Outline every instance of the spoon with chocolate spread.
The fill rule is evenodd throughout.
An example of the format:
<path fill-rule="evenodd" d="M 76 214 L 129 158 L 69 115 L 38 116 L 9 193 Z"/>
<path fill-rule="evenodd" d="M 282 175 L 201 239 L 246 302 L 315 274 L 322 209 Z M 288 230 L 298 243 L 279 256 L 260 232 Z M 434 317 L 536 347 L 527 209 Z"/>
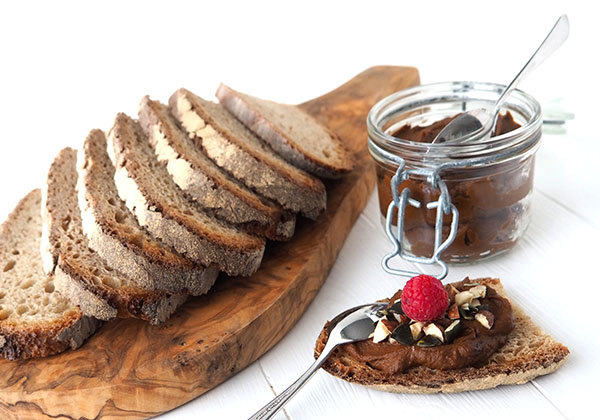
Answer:
<path fill-rule="evenodd" d="M 506 87 L 497 100 L 491 111 L 481 108 L 474 109 L 461 114 L 450 122 L 435 138 L 431 143 L 443 143 L 462 139 L 462 142 L 471 142 L 483 139 L 491 134 L 494 130 L 498 116 L 503 104 L 510 94 L 518 85 L 525 78 L 560 47 L 568 37 L 569 31 L 569 23 L 567 15 L 562 15 L 557 21 L 542 43 L 516 76 Z"/>
<path fill-rule="evenodd" d="M 349 309 L 341 313 L 331 320 L 326 327 L 328 334 L 328 339 L 320 355 L 305 373 L 284 391 L 247 420 L 266 420 L 272 418 L 308 381 L 320 368 L 334 349 L 341 345 L 367 340 L 373 332 L 375 325 L 373 318 L 380 311 L 385 308 L 388 304 L 387 302 L 379 302 L 375 303 L 362 305 Z"/>

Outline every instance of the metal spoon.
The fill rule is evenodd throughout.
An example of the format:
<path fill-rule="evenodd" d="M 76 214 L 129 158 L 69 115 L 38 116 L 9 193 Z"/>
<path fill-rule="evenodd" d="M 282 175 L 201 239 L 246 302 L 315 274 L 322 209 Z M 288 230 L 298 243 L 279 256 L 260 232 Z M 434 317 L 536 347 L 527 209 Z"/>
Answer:
<path fill-rule="evenodd" d="M 345 311 L 333 318 L 328 327 L 328 340 L 321 354 L 305 373 L 289 387 L 252 416 L 248 420 L 264 420 L 272 418 L 308 381 L 312 377 L 325 361 L 332 351 L 338 346 L 345 343 L 350 343 L 368 339 L 370 334 L 374 331 L 375 323 L 372 318 L 376 312 L 386 307 L 388 303 L 375 303 L 358 306 Z"/>
<path fill-rule="evenodd" d="M 552 54 L 562 45 L 569 35 L 569 23 L 567 15 L 562 15 L 557 21 L 542 43 L 525 65 L 516 76 L 504 90 L 496 102 L 491 112 L 482 108 L 471 110 L 460 115 L 452 121 L 440 131 L 432 143 L 440 143 L 452 141 L 463 138 L 465 142 L 470 142 L 481 139 L 491 134 L 495 126 L 498 115 L 503 104 L 510 94 L 517 86 L 517 85 L 539 66 L 544 60 Z"/>

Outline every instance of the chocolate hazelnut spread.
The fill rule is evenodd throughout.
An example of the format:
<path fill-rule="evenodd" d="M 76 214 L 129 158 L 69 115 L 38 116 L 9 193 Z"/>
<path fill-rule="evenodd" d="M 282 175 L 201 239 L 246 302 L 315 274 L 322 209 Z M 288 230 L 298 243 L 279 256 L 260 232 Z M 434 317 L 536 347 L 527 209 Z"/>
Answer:
<path fill-rule="evenodd" d="M 420 347 L 416 345 L 409 346 L 398 343 L 393 344 L 386 342 L 375 343 L 371 340 L 341 345 L 342 351 L 359 363 L 363 363 L 376 370 L 383 376 L 390 376 L 404 371 L 411 367 L 422 366 L 442 370 L 455 369 L 482 364 L 495 352 L 506 343 L 509 334 L 514 328 L 514 319 L 511 306 L 508 300 L 502 297 L 491 287 L 487 287 L 486 297 L 481 299 L 481 303 L 487 305 L 494 316 L 495 321 L 491 329 L 486 328 L 476 320 L 461 320 L 463 326 L 460 335 L 450 343 L 432 347 Z M 471 287 L 469 278 L 452 285 L 459 291 L 465 291 Z M 452 321 L 447 318 L 442 318 L 434 322 L 445 329 Z M 401 290 L 390 299 L 392 303 L 399 299 L 401 295 Z M 447 284 L 446 289 L 451 293 L 451 286 Z"/>
<path fill-rule="evenodd" d="M 512 247 L 527 225 L 527 210 L 530 194 L 533 188 L 534 162 L 533 156 L 523 160 L 517 160 L 496 164 L 489 167 L 457 169 L 441 174 L 448 187 L 452 203 L 456 206 L 459 212 L 459 221 L 457 235 L 450 247 L 441 255 L 444 260 L 459 262 L 471 261 Z M 404 229 L 407 242 L 405 245 L 410 253 L 420 256 L 430 256 L 433 250 L 435 219 L 435 210 L 406 206 Z M 394 133 L 395 137 L 422 143 L 430 143 L 440 131 L 444 127 L 455 117 L 449 117 L 427 126 L 403 126 Z M 423 203 L 434 201 L 439 197 L 439 191 L 424 180 L 410 178 L 400 185 L 399 189 L 410 188 L 411 197 Z M 379 201 L 381 213 L 385 217 L 388 205 L 392 201 L 390 182 L 394 172 L 378 164 L 377 168 Z M 509 112 L 499 116 L 494 136 L 505 134 L 520 127 Z M 449 215 L 444 218 L 444 239 L 448 234 L 451 220 Z"/>
<path fill-rule="evenodd" d="M 430 143 L 434 140 L 438 133 L 454 119 L 459 115 L 445 118 L 426 126 L 420 126 L 404 125 L 391 135 L 395 137 L 416 142 L 426 143 Z M 520 127 L 520 125 L 515 121 L 509 110 L 506 114 L 500 114 L 494 131 L 493 136 L 496 136 L 510 132 Z"/>

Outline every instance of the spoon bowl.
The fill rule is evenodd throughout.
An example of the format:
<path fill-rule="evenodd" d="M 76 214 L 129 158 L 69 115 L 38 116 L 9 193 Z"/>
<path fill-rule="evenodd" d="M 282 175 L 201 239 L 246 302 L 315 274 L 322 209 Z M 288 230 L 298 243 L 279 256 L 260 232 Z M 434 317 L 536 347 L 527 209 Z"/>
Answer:
<path fill-rule="evenodd" d="M 460 114 L 441 130 L 431 143 L 434 144 L 439 144 L 447 142 L 451 142 L 463 138 L 466 142 L 479 140 L 487 134 L 491 132 L 492 118 L 488 111 L 482 108 L 478 108 Z"/>
<path fill-rule="evenodd" d="M 339 314 L 330 321 L 327 330 L 329 334 L 325 347 L 318 358 L 304 374 L 289 387 L 251 417 L 248 420 L 264 420 L 272 418 L 302 387 L 316 372 L 335 348 L 342 344 L 360 341 L 368 339 L 375 327 L 374 316 L 378 311 L 386 307 L 389 304 L 385 302 L 380 302 L 353 307 Z"/>

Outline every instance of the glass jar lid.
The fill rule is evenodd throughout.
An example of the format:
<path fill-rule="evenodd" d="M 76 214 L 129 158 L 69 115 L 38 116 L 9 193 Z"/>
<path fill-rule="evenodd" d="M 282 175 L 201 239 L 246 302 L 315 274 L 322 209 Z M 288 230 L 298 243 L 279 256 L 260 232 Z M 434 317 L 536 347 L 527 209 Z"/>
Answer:
<path fill-rule="evenodd" d="M 383 158 L 400 154 L 409 166 L 418 167 L 432 167 L 451 161 L 489 157 L 494 158 L 478 163 L 475 159 L 470 164 L 477 165 L 495 163 L 526 152 L 534 152 L 540 137 L 540 131 L 542 122 L 540 105 L 533 97 L 522 91 L 515 89 L 506 102 L 502 112 L 510 110 L 520 127 L 510 132 L 481 141 L 470 143 L 453 142 L 437 144 L 416 142 L 395 137 L 391 134 L 404 125 L 427 125 L 472 109 L 483 108 L 491 111 L 504 86 L 499 84 L 478 82 L 439 82 L 438 83 L 418 86 L 397 92 L 383 99 L 373 106 L 367 118 L 367 128 L 371 152 L 376 158 L 379 154 Z"/>

